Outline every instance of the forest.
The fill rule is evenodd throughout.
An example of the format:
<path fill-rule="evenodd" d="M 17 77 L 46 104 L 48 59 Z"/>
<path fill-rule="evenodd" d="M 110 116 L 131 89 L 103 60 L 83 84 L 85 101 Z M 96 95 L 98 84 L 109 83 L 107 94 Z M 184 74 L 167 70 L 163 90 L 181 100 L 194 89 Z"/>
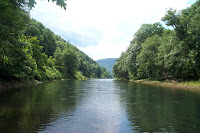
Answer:
<path fill-rule="evenodd" d="M 35 79 L 38 80 L 50 80 L 63 78 L 70 79 L 77 79 L 100 78 L 107 78 L 109 75 L 105 68 L 100 67 L 97 62 L 92 59 L 87 55 L 74 46 L 67 42 L 59 36 L 54 34 L 51 30 L 47 28 L 41 23 L 33 19 L 31 19 L 27 10 L 35 6 L 35 0 L 30 0 L 27 4 L 25 0 L 1 0 L 0 3 L 0 80 L 14 80 L 18 81 L 31 80 Z M 66 10 L 66 5 L 64 0 L 51 0 L 57 2 L 55 3 Z"/>
<path fill-rule="evenodd" d="M 147 24 L 143 24 L 140 28 L 135 34 L 129 46 L 126 51 L 122 53 L 120 57 L 115 64 L 113 68 L 113 73 L 116 79 L 121 79 L 132 80 L 141 79 L 170 80 L 200 80 L 200 0 L 197 0 L 192 6 L 187 8 L 179 11 L 172 9 L 168 9 L 165 15 L 162 19 L 162 21 L 171 28 L 164 28 L 161 23 Z"/>

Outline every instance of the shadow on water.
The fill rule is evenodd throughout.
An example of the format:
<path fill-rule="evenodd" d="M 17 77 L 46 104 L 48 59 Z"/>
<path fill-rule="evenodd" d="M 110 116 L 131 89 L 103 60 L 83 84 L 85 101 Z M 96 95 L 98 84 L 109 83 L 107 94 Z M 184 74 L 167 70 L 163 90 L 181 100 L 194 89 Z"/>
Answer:
<path fill-rule="evenodd" d="M 30 133 L 34 132 L 47 133 L 53 133 L 57 132 L 62 133 L 69 132 L 67 133 L 82 132 L 88 133 L 99 132 L 122 132 L 120 133 L 129 132 L 200 132 L 200 90 L 187 90 L 164 88 L 138 84 L 130 82 L 98 79 L 92 79 L 94 80 L 80 81 L 76 81 L 70 80 L 39 84 L 39 85 L 20 89 L 0 94 L 0 132 L 5 133 Z"/>
<path fill-rule="evenodd" d="M 128 118 L 131 123 L 132 130 L 136 132 L 193 132 L 200 132 L 200 90 L 185 90 L 179 89 L 163 88 L 139 84 L 130 82 L 128 83 L 123 83 L 117 82 L 117 86 L 119 86 L 119 90 L 121 91 L 120 95 L 121 103 L 125 106 Z"/>
<path fill-rule="evenodd" d="M 20 132 L 29 133 L 41 130 L 44 130 L 46 126 L 47 126 L 56 120 L 56 119 L 64 114 L 71 115 L 76 105 L 76 95 L 77 95 L 76 91 L 79 86 L 80 82 L 78 81 L 66 81 L 64 82 L 60 81 L 55 82 L 47 83 L 40 84 L 36 86 L 27 88 L 21 88 L 20 90 L 16 90 L 8 93 L 4 93 L 0 95 L 0 126 L 1 132 L 5 133 L 9 133 Z"/>

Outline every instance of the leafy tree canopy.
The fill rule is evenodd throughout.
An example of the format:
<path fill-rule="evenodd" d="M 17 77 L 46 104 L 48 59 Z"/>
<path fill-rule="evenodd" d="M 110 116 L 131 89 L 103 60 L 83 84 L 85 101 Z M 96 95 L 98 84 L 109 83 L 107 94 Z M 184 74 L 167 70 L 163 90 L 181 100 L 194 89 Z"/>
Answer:
<path fill-rule="evenodd" d="M 9 2 L 16 6 L 23 7 L 27 6 L 31 9 L 36 5 L 36 1 L 34 0 L 9 0 Z M 60 7 L 65 9 L 66 11 L 66 7 L 67 3 L 66 5 L 66 0 L 53 0 L 51 1 L 56 3 L 56 5 L 60 6 Z M 50 0 L 47 1 L 49 2 Z"/>
<path fill-rule="evenodd" d="M 144 79 L 148 78 L 161 79 L 169 79 L 194 80 L 192 79 L 199 80 L 200 78 L 200 16 L 200 0 L 197 0 L 192 6 L 179 12 L 170 8 L 162 19 L 168 26 L 172 26 L 173 30 L 164 29 L 160 23 L 148 24 L 143 24 L 139 30 L 135 33 L 132 41 L 126 52 L 122 53 L 120 58 L 117 61 L 113 68 L 113 72 L 115 77 L 121 79 Z"/>

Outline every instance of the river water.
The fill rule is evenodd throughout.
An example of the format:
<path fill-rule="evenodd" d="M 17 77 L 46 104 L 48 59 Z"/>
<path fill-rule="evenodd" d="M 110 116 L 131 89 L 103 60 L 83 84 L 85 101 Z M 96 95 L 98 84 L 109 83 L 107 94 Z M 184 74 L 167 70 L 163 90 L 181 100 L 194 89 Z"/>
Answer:
<path fill-rule="evenodd" d="M 161 132 L 180 132 L 191 133 L 200 131 L 200 91 L 198 90 L 175 89 L 150 86 L 123 81 L 117 81 L 110 79 L 93 79 L 82 81 L 74 80 L 69 80 L 44 83 L 30 87 L 17 89 L 0 94 L 0 133 L 32 133 L 36 132 L 41 133 L 108 133 Z"/>

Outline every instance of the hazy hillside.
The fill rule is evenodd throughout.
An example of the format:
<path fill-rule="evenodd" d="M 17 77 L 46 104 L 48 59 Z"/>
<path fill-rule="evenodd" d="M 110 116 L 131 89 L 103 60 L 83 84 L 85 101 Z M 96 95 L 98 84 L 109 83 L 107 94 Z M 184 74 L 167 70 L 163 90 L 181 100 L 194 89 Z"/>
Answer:
<path fill-rule="evenodd" d="M 105 67 L 106 68 L 108 72 L 112 74 L 112 69 L 115 63 L 115 60 L 118 58 L 106 58 L 108 59 L 103 59 L 97 60 L 97 62 L 101 67 Z"/>

